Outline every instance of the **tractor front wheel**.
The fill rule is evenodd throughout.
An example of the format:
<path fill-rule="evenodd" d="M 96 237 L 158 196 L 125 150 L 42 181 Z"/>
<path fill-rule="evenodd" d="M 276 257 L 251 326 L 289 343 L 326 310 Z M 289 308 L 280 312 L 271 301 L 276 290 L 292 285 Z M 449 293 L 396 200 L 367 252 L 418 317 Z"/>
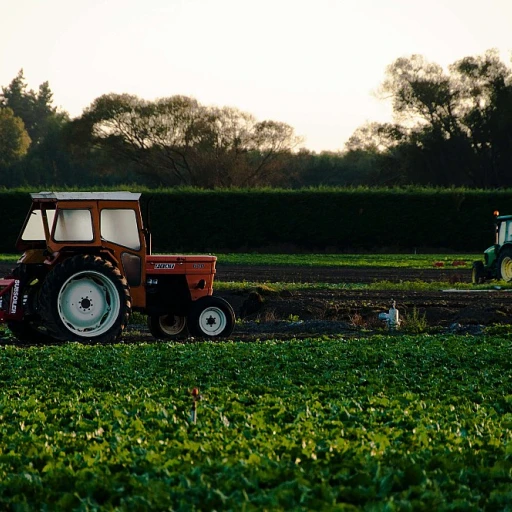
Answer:
<path fill-rule="evenodd" d="M 483 262 L 479 261 L 477 261 L 473 263 L 472 272 L 472 283 L 475 284 L 483 284 L 485 280 L 486 276 L 485 268 Z"/>
<path fill-rule="evenodd" d="M 225 300 L 219 297 L 205 296 L 194 302 L 191 308 L 187 321 L 190 332 L 193 336 L 204 337 L 227 337 L 233 332 L 235 321 L 235 314 L 230 304 Z"/>
<path fill-rule="evenodd" d="M 62 340 L 93 341 L 101 343 L 116 340 L 127 325 L 131 310 L 131 299 L 127 282 L 118 269 L 108 261 L 93 255 L 77 255 L 57 265 L 48 275 L 42 287 L 40 297 L 40 315 L 49 333 L 54 337 Z"/>
<path fill-rule="evenodd" d="M 498 266 L 498 273 L 499 273 L 498 277 L 502 280 L 507 282 L 512 280 L 512 249 L 507 248 L 502 250 L 499 256 L 497 264 Z"/>
<path fill-rule="evenodd" d="M 187 321 L 186 317 L 172 314 L 166 315 L 154 315 L 148 316 L 148 327 L 153 337 L 157 339 L 180 339 L 188 337 Z"/>

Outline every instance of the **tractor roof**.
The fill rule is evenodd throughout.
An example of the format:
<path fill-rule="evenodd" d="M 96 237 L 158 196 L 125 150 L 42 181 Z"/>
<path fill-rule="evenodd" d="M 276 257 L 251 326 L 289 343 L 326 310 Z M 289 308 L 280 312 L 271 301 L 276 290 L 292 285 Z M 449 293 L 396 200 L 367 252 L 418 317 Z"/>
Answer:
<path fill-rule="evenodd" d="M 141 195 L 140 193 L 134 193 L 125 191 L 105 192 L 45 192 L 33 193 L 30 194 L 33 201 L 92 201 L 96 200 L 129 201 L 138 201 Z"/>
<path fill-rule="evenodd" d="M 512 215 L 501 215 L 503 216 L 498 216 L 497 219 L 499 221 L 509 220 L 512 219 Z"/>

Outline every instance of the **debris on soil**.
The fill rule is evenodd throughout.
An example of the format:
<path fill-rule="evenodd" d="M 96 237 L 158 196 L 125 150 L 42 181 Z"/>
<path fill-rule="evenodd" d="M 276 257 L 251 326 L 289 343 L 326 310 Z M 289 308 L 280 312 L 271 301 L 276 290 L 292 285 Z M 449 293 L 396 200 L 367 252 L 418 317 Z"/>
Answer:
<path fill-rule="evenodd" d="M 299 326 L 290 326 L 289 318 L 302 320 L 301 330 L 330 333 L 334 330 L 341 332 L 366 329 L 371 330 L 382 328 L 382 323 L 378 319 L 378 313 L 388 310 L 391 297 L 395 300 L 401 316 L 406 316 L 415 309 L 425 317 L 429 328 L 448 330 L 454 325 L 460 325 L 462 330 L 469 326 L 474 330 L 476 325 L 512 324 L 512 293 L 495 288 L 491 294 L 486 290 L 471 289 L 466 293 L 447 293 L 442 290 L 409 292 L 388 290 L 332 290 L 304 289 L 264 295 L 260 299 L 247 293 L 222 291 L 218 294 L 226 297 L 233 306 L 238 316 L 249 326 L 252 322 L 265 325 L 277 327 L 275 332 L 297 330 Z M 370 283 L 378 280 L 394 282 L 417 281 L 471 282 L 471 270 L 460 266 L 455 269 L 363 268 L 270 266 L 266 267 L 228 266 L 219 265 L 217 280 L 228 281 L 323 283 Z"/>

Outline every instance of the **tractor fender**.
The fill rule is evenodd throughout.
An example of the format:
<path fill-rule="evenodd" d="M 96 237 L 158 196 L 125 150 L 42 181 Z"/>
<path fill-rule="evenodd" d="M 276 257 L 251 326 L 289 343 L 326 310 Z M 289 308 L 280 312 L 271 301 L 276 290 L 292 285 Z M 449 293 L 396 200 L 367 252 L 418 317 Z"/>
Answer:
<path fill-rule="evenodd" d="M 52 268 L 56 265 L 61 263 L 65 260 L 79 254 L 84 255 L 89 255 L 98 256 L 105 260 L 111 262 L 115 267 L 119 268 L 119 263 L 111 251 L 105 249 L 95 250 L 83 250 L 83 248 L 79 251 L 73 248 L 67 247 L 60 251 L 57 251 L 48 255 L 44 262 L 44 263 L 48 268 Z"/>

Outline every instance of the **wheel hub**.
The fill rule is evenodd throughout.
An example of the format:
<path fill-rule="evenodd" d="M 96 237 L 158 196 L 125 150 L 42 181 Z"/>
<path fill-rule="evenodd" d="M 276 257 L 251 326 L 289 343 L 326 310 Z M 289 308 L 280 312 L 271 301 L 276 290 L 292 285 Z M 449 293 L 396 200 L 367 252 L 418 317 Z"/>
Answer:
<path fill-rule="evenodd" d="M 82 297 L 78 304 L 79 309 L 84 312 L 89 312 L 93 306 L 92 300 L 87 297 Z"/>
<path fill-rule="evenodd" d="M 214 336 L 221 332 L 224 329 L 227 322 L 225 314 L 220 308 L 214 307 L 209 307 L 204 310 L 201 314 L 199 318 L 199 324 L 203 333 L 210 336 Z"/>
<path fill-rule="evenodd" d="M 165 334 L 169 336 L 175 336 L 181 333 L 185 330 L 186 326 L 186 317 L 170 314 L 159 317 L 159 323 L 160 327 Z"/>

